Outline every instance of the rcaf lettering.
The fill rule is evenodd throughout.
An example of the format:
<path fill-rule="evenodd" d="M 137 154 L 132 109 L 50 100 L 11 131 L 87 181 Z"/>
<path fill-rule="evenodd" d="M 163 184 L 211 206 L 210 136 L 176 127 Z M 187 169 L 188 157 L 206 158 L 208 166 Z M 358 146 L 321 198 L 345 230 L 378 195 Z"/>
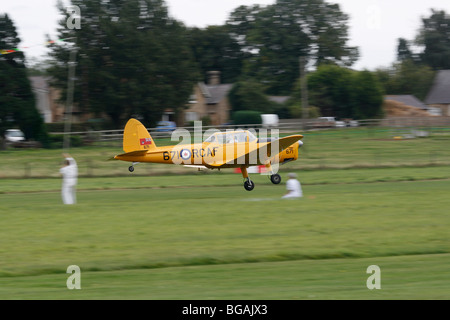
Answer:
<path fill-rule="evenodd" d="M 191 156 L 193 158 L 197 158 L 201 157 L 202 158 L 212 156 L 214 157 L 218 149 L 218 147 L 213 147 L 215 148 L 209 148 L 205 149 L 205 148 L 192 149 Z M 167 151 L 163 152 L 163 159 L 166 161 L 170 160 L 179 159 L 181 158 L 180 153 L 180 152 L 175 150 L 173 151 Z"/>

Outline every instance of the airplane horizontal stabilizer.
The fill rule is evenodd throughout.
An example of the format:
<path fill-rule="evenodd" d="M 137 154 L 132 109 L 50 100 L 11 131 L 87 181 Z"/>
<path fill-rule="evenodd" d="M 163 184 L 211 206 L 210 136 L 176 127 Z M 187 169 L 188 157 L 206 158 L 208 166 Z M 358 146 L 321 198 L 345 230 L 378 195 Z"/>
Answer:
<path fill-rule="evenodd" d="M 126 156 L 145 156 L 148 152 L 148 150 L 138 150 L 136 151 L 129 152 L 122 154 L 118 155 L 119 157 Z"/>

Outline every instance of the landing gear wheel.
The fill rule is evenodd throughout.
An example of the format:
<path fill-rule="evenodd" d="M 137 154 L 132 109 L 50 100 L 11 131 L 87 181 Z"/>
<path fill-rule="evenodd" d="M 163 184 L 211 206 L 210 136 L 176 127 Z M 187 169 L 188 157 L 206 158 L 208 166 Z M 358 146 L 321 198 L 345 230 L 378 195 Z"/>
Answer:
<path fill-rule="evenodd" d="M 131 166 L 128 168 L 129 172 L 133 172 L 134 171 L 134 167 L 132 166 Z"/>
<path fill-rule="evenodd" d="M 248 191 L 252 191 L 254 189 L 255 185 L 253 182 L 254 181 L 248 180 L 244 182 L 244 188 Z"/>
<path fill-rule="evenodd" d="M 281 176 L 278 174 L 274 174 L 270 176 L 270 179 L 273 184 L 279 184 L 281 181 Z"/>

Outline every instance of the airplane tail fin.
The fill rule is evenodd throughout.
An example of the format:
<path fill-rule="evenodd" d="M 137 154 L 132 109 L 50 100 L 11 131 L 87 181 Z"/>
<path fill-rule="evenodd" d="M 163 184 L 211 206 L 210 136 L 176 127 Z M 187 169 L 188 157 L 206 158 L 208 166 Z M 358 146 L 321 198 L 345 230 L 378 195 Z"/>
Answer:
<path fill-rule="evenodd" d="M 123 136 L 123 149 L 126 153 L 135 151 L 144 150 L 151 151 L 157 148 L 151 136 L 147 130 L 141 122 L 135 119 L 131 118 L 126 124 Z"/>

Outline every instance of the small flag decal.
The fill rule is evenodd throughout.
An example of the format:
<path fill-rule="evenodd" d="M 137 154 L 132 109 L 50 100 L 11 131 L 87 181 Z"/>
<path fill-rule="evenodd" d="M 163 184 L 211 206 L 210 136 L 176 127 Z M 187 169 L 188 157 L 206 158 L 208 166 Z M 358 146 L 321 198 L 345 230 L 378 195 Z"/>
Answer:
<path fill-rule="evenodd" d="M 151 138 L 142 138 L 144 139 L 140 139 L 140 145 L 142 146 L 147 145 L 151 145 L 152 143 L 152 142 Z"/>

